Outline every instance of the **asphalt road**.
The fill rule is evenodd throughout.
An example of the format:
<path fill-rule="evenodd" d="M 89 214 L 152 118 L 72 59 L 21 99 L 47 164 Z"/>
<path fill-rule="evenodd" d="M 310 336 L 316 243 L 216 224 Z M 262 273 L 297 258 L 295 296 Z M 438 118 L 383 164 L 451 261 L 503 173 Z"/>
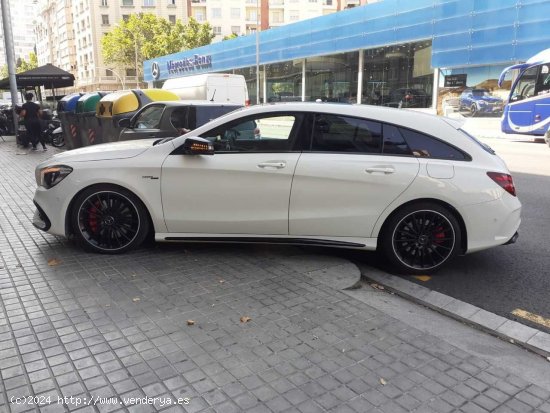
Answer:
<path fill-rule="evenodd" d="M 523 206 L 520 236 L 516 244 L 498 247 L 457 258 L 435 275 L 422 280 L 414 277 L 404 277 L 409 280 L 502 316 L 550 333 L 550 149 L 545 143 L 536 143 L 531 139 L 522 138 L 518 140 L 508 137 L 483 137 L 484 133 L 476 133 L 481 140 L 490 145 L 506 162 L 512 173 L 518 194 Z M 347 252 L 341 252 L 361 267 L 362 264 L 380 266 L 374 254 Z M 513 314 L 516 309 L 522 314 L 526 312 L 538 317 L 535 322 Z M 491 120 L 495 125 L 497 121 Z"/>

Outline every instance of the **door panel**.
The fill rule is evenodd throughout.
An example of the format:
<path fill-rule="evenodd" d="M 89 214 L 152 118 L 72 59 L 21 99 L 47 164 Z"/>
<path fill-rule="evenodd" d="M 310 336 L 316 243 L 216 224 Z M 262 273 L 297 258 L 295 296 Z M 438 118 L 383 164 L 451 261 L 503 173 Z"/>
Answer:
<path fill-rule="evenodd" d="M 419 161 L 413 157 L 406 157 L 360 154 L 314 153 L 303 153 L 298 163 L 292 186 L 289 215 L 289 234 L 295 236 L 314 236 L 369 237 L 377 219 L 387 206 L 401 194 L 413 181 L 419 170 Z"/>
<path fill-rule="evenodd" d="M 300 154 L 296 153 L 218 153 L 212 156 L 200 156 L 170 155 L 163 164 L 161 182 L 162 198 L 165 222 L 170 233 L 190 233 L 288 235 L 288 205 L 293 173 Z"/>

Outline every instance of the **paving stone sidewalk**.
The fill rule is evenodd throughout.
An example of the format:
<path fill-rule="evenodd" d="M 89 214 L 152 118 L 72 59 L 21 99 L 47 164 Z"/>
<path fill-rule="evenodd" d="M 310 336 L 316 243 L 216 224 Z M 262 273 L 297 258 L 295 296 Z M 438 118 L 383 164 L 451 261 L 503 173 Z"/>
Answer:
<path fill-rule="evenodd" d="M 42 233 L 32 226 L 34 179 L 34 166 L 49 155 L 17 149 L 14 142 L 0 142 L 0 316 L 0 412 L 228 412 L 465 412 L 550 412 L 550 392 L 540 387 L 404 323 L 342 292 L 356 282 L 359 274 L 352 264 L 335 256 L 314 254 L 306 248 L 211 245 L 153 245 L 119 257 L 84 253 L 67 240 Z"/>

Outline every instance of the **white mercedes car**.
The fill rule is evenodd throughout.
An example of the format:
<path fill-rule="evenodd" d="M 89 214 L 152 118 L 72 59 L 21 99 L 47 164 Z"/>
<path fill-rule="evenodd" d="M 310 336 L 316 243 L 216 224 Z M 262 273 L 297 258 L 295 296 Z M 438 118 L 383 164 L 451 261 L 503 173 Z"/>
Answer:
<path fill-rule="evenodd" d="M 157 241 L 261 242 L 328 246 L 381 251 L 396 271 L 412 274 L 436 270 L 455 256 L 513 242 L 517 239 L 521 208 L 510 173 L 505 164 L 491 149 L 464 132 L 457 121 L 411 111 L 370 106 L 305 103 L 289 103 L 245 108 L 220 117 L 183 136 L 158 140 L 140 140 L 98 145 L 60 153 L 36 167 L 35 226 L 52 234 L 74 237 L 86 249 L 101 253 L 119 253 L 138 247 L 151 232 Z"/>

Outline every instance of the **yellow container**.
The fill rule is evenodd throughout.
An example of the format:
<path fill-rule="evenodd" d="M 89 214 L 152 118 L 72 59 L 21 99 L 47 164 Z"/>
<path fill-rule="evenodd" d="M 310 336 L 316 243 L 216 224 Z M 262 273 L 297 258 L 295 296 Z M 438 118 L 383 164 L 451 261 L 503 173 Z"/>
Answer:
<path fill-rule="evenodd" d="M 111 93 L 103 97 L 99 102 L 96 109 L 96 116 L 100 118 L 111 118 L 120 115 L 135 112 L 146 104 L 155 101 L 179 100 L 178 96 L 172 92 L 160 89 L 146 89 L 144 90 L 123 90 Z"/>

